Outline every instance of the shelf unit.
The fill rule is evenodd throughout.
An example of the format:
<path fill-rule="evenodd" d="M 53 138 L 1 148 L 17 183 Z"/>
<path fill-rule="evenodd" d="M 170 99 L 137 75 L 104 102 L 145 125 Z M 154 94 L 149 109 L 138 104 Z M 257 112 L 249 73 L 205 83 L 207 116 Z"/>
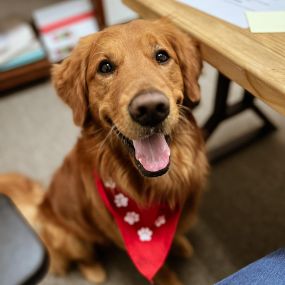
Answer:
<path fill-rule="evenodd" d="M 49 78 L 50 74 L 51 63 L 46 59 L 44 59 L 24 66 L 0 73 L 0 94 L 8 92 L 14 89 L 31 83 L 36 82 L 42 79 Z M 92 0 L 93 6 L 94 4 L 95 13 L 100 29 L 103 29 L 105 26 L 105 19 L 103 5 L 102 0 Z"/>

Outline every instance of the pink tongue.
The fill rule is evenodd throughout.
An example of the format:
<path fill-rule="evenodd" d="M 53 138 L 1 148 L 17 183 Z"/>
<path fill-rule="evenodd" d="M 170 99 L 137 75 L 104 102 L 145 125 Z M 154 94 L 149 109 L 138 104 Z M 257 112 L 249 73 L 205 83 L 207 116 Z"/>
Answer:
<path fill-rule="evenodd" d="M 145 170 L 152 172 L 155 172 L 163 169 L 167 166 L 169 162 L 170 150 L 168 145 L 163 134 L 155 134 L 151 136 L 143 139 L 137 140 L 133 140 L 133 144 L 135 149 L 135 156 L 137 160 L 141 163 Z"/>

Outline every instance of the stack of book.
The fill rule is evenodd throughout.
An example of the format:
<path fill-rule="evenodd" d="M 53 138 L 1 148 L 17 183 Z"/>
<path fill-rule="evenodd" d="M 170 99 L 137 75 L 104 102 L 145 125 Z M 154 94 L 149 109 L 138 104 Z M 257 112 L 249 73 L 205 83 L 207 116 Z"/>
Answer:
<path fill-rule="evenodd" d="M 16 19 L 8 20 L 6 20 L 1 23 L 0 38 L 0 91 L 15 87 L 23 83 L 27 83 L 43 76 L 46 76 L 49 70 L 49 63 L 46 58 L 46 54 L 41 44 L 37 38 L 30 24 Z"/>
<path fill-rule="evenodd" d="M 45 53 L 39 41 L 37 40 L 33 31 L 29 24 L 24 22 L 14 22 L 10 27 L 0 32 L 0 72 L 6 71 L 32 63 L 40 60 L 45 58 Z"/>

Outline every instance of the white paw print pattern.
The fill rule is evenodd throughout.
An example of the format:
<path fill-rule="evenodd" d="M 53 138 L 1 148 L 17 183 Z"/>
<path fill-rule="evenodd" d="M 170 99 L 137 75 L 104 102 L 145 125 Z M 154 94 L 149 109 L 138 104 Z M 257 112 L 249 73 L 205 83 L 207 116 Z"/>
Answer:
<path fill-rule="evenodd" d="M 110 179 L 106 181 L 105 180 L 104 185 L 105 187 L 111 189 L 115 189 L 116 187 L 116 186 L 115 182 L 111 179 Z"/>
<path fill-rule="evenodd" d="M 139 229 L 137 233 L 138 233 L 139 239 L 140 241 L 144 242 L 151 241 L 152 239 L 153 232 L 148 228 L 144 227 L 146 228 L 143 228 Z"/>
<path fill-rule="evenodd" d="M 117 194 L 116 193 L 114 200 L 115 205 L 119 208 L 123 207 L 127 207 L 128 205 L 128 198 L 124 195 L 121 193 Z"/>
<path fill-rule="evenodd" d="M 163 215 L 161 216 L 160 216 L 156 219 L 155 224 L 156 227 L 159 227 L 166 223 L 166 220 L 164 215 Z"/>
<path fill-rule="evenodd" d="M 140 218 L 139 219 L 139 214 L 138 214 L 134 212 L 127 212 L 124 218 L 124 221 L 131 225 L 133 225 L 138 222 Z"/>

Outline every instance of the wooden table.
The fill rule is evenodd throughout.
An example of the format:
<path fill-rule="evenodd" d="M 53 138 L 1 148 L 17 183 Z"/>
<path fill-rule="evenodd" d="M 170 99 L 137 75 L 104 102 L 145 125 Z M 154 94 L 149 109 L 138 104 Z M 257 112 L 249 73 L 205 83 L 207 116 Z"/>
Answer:
<path fill-rule="evenodd" d="M 194 37 L 200 42 L 203 59 L 212 65 L 229 78 L 237 83 L 272 107 L 276 110 L 285 115 L 285 33 L 265 34 L 253 34 L 248 30 L 237 27 L 185 5 L 178 3 L 173 0 L 122 0 L 125 4 L 145 18 L 157 18 L 163 16 L 167 16 L 176 25 Z"/>

